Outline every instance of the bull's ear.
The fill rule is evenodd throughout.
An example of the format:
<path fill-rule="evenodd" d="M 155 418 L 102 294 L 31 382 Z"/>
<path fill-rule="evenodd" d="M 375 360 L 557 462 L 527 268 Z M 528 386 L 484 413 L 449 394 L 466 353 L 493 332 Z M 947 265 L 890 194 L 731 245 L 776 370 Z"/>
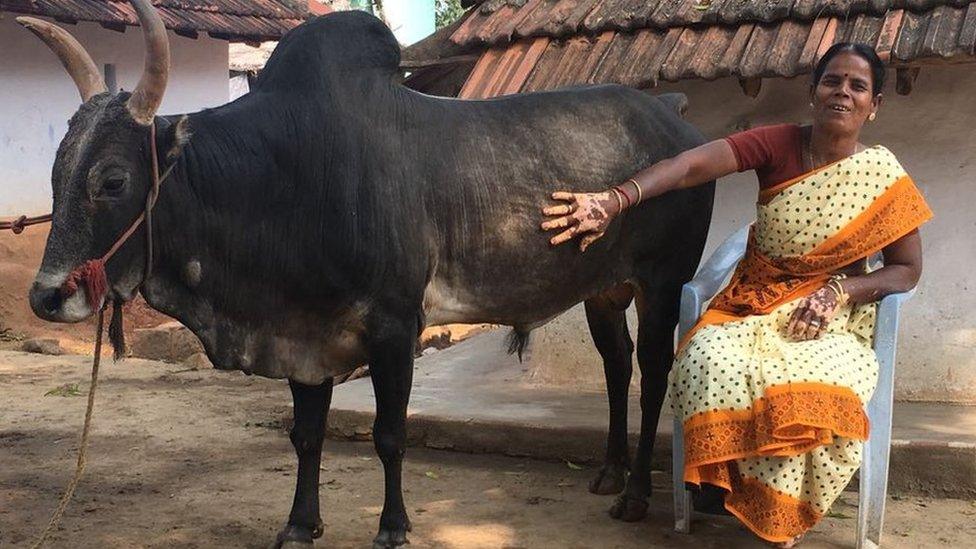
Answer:
<path fill-rule="evenodd" d="M 168 124 L 165 128 L 160 128 L 159 147 L 160 151 L 165 151 L 165 159 L 168 164 L 173 161 L 181 154 L 183 147 L 189 142 L 191 135 L 188 116 L 183 115 L 176 122 Z"/>
<path fill-rule="evenodd" d="M 683 117 L 686 114 L 688 106 L 688 99 L 685 93 L 675 92 L 658 95 L 656 97 L 666 105 L 677 113 L 678 115 Z"/>

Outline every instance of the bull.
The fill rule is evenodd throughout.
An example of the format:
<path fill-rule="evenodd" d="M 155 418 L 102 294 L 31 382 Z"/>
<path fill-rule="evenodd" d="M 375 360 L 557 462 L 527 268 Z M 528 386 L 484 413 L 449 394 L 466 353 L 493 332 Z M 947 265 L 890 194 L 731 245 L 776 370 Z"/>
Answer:
<path fill-rule="evenodd" d="M 178 319 L 199 338 L 215 367 L 289 380 L 296 419 L 290 437 L 298 457 L 297 487 L 287 524 L 277 536 L 276 547 L 308 547 L 323 533 L 318 494 L 321 452 L 334 377 L 368 362 L 376 400 L 373 441 L 385 473 L 385 498 L 374 548 L 406 544 L 410 523 L 401 494 L 401 465 L 406 443 L 405 422 L 417 336 L 425 325 L 491 322 L 514 327 L 513 349 L 520 351 L 530 330 L 584 300 L 592 336 L 604 362 L 611 410 L 606 463 L 589 488 L 596 493 L 621 493 L 611 511 L 615 517 L 634 521 L 644 516 L 650 489 L 650 457 L 671 359 L 680 288 L 694 274 L 708 230 L 713 194 L 712 185 L 668 194 L 636 208 L 610 226 L 605 236 L 583 254 L 569 246 L 552 249 L 539 226 L 541 205 L 553 190 L 594 191 L 704 141 L 667 101 L 621 86 L 599 86 L 471 102 L 427 96 L 399 85 L 399 45 L 381 21 L 360 11 L 337 13 L 307 21 L 284 36 L 250 93 L 221 107 L 185 115 L 157 116 L 167 82 L 170 54 L 164 26 L 148 0 L 132 0 L 144 30 L 147 54 L 143 76 L 133 92 L 109 93 L 90 55 L 60 27 L 35 19 L 18 19 L 56 51 L 83 98 L 58 149 L 52 175 L 53 223 L 41 266 L 28 296 L 35 315 L 54 322 L 77 322 L 140 291 L 150 306 Z M 170 170 L 150 216 L 104 267 L 107 291 L 99 296 L 88 285 L 71 294 L 63 288 L 77 266 L 103 253 L 147 206 L 156 172 Z M 623 313 L 636 294 L 638 310 L 637 358 L 641 372 L 641 434 L 635 460 L 630 465 L 626 429 L 626 403 L 634 348 Z"/>

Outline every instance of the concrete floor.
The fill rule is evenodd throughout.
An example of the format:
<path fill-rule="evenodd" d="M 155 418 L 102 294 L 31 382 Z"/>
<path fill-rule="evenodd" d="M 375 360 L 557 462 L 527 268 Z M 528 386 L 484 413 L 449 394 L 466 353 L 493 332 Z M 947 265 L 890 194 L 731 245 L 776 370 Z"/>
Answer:
<path fill-rule="evenodd" d="M 472 452 L 483 452 L 557 460 L 562 458 L 591 463 L 602 459 L 608 411 L 605 394 L 531 385 L 525 382 L 525 370 L 516 357 L 505 354 L 504 331 L 497 330 L 479 335 L 443 351 L 429 353 L 416 361 L 409 411 L 409 436 L 415 445 Z M 895 403 L 890 487 L 893 493 L 913 493 L 960 497 L 976 496 L 976 407 L 925 403 Z M 374 402 L 371 381 L 366 377 L 341 385 L 335 392 L 330 420 L 332 436 L 354 439 L 368 437 L 371 430 Z M 654 466 L 669 471 L 672 421 L 667 403 L 659 423 Z M 629 409 L 629 430 L 634 443 L 639 427 L 639 398 L 632 388 Z"/>

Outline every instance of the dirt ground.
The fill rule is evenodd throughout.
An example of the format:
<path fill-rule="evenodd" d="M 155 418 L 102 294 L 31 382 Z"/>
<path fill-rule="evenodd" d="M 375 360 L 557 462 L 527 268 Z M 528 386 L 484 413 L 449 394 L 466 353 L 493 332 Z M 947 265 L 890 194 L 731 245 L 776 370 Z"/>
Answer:
<path fill-rule="evenodd" d="M 188 371 L 176 365 L 132 359 L 116 364 L 106 361 L 99 386 L 89 469 L 50 546 L 68 548 L 265 548 L 286 518 L 292 496 L 295 460 L 284 428 L 291 411 L 285 383 L 210 370 Z M 630 525 L 611 520 L 605 512 L 612 499 L 589 494 L 585 488 L 594 468 L 503 457 L 410 449 L 405 464 L 405 496 L 414 526 L 412 547 L 486 547 L 499 548 L 576 547 L 765 547 L 729 518 L 699 519 L 692 537 L 672 533 L 667 475 L 658 472 L 649 518 Z M 0 350 L 0 547 L 22 547 L 44 526 L 72 470 L 88 385 L 88 358 L 81 356 L 53 357 Z M 382 469 L 369 443 L 327 441 L 321 488 L 326 533 L 318 547 L 370 547 L 382 501 Z M 976 537 L 976 502 L 906 498 L 889 502 L 886 547 L 968 547 Z M 809 538 L 806 547 L 850 547 L 853 540 L 856 494 L 847 494 Z"/>

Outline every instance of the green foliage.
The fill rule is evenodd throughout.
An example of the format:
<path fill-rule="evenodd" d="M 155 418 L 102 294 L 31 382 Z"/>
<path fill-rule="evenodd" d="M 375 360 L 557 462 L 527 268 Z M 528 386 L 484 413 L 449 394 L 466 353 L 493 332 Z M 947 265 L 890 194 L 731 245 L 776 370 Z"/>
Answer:
<path fill-rule="evenodd" d="M 68 397 L 83 396 L 85 393 L 81 391 L 78 383 L 69 384 L 65 384 L 50 390 L 43 395 L 46 396 L 53 396 Z"/>
<path fill-rule="evenodd" d="M 451 24 L 459 18 L 465 12 L 461 5 L 461 0 L 435 0 L 435 24 L 438 29 Z"/>

